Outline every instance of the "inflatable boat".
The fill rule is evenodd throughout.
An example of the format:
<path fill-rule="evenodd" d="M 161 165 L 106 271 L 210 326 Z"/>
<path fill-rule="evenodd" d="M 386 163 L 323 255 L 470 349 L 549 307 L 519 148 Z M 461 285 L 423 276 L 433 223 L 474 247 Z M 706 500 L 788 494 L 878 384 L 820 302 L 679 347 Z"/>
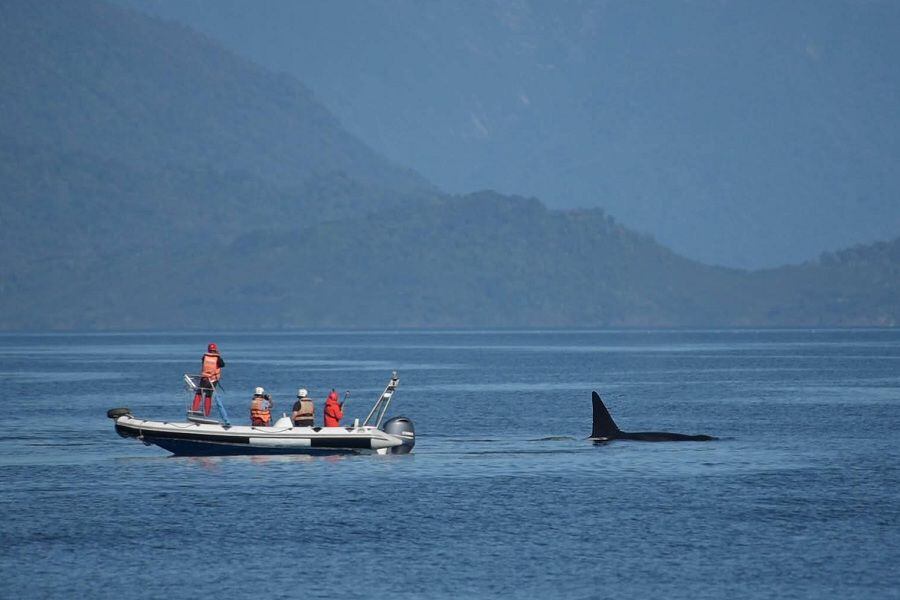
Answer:
<path fill-rule="evenodd" d="M 415 443 L 415 433 L 412 421 L 405 417 L 393 417 L 382 424 L 399 380 L 395 372 L 388 385 L 362 423 L 357 420 L 349 427 L 295 427 L 288 416 L 281 417 L 271 426 L 234 426 L 223 422 L 189 413 L 187 421 L 177 422 L 145 420 L 135 417 L 128 408 L 115 408 L 108 411 L 107 416 L 114 420 L 116 433 L 125 438 L 134 438 L 148 445 L 155 445 L 179 456 L 264 455 L 302 454 L 309 455 L 342 454 L 405 454 L 411 452 Z"/>

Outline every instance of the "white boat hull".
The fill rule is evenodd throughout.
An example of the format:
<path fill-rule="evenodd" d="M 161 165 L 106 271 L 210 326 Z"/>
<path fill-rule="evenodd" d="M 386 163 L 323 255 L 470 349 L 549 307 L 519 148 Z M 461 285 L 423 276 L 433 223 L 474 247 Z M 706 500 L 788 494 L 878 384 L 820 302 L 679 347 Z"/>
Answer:
<path fill-rule="evenodd" d="M 301 454 L 316 455 L 356 453 L 385 453 L 411 450 L 415 435 L 412 429 L 393 435 L 372 426 L 354 427 L 294 427 L 280 422 L 271 427 L 247 426 L 233 426 L 188 422 L 167 422 L 138 419 L 129 414 L 115 418 L 115 431 L 123 437 L 136 438 L 144 443 L 158 446 L 176 455 L 191 456 L 282 454 Z"/>

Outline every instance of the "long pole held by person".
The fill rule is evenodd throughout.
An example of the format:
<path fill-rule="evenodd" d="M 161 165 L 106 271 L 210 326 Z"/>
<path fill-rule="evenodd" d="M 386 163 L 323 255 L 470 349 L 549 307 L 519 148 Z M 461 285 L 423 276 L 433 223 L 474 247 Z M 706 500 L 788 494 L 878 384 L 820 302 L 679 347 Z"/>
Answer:
<path fill-rule="evenodd" d="M 231 427 L 231 425 L 224 404 L 221 400 L 220 395 L 214 391 L 213 395 L 213 399 L 216 407 L 222 419 L 225 428 Z M 224 392 L 224 388 L 222 388 L 222 392 Z"/>

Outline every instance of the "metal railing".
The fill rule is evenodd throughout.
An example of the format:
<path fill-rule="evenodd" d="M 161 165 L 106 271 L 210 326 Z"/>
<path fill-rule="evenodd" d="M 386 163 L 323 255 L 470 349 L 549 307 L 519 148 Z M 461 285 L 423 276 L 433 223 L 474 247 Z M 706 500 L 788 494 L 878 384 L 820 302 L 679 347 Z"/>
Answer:
<path fill-rule="evenodd" d="M 185 384 L 185 390 L 189 392 L 187 408 L 186 412 L 188 420 L 199 423 L 217 424 L 220 423 L 230 428 L 228 415 L 220 396 L 220 391 L 224 394 L 224 389 L 220 385 L 203 385 L 205 380 L 208 384 L 208 380 L 199 374 L 189 374 L 185 373 L 183 377 Z M 194 411 L 192 406 L 193 400 L 197 393 L 201 393 L 202 398 L 209 394 L 218 412 L 220 419 L 212 419 L 201 412 Z"/>
<path fill-rule="evenodd" d="M 394 371 L 390 381 L 364 421 L 362 425 L 364 427 L 369 425 L 370 420 L 374 419 L 374 427 L 379 428 L 390 404 L 393 394 L 399 384 L 398 372 Z"/>

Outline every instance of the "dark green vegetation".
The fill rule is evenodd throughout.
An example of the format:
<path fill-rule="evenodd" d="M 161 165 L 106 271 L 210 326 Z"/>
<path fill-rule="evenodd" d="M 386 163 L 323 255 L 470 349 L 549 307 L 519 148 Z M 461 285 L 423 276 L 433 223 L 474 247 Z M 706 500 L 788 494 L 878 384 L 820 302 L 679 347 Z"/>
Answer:
<path fill-rule="evenodd" d="M 301 84 L 244 62 L 191 31 L 101 3 L 6 2 L 0 5 L 0 149 L 0 223 L 5 234 L 0 255 L 0 329 L 58 329 L 358 327 L 474 327 L 790 325 L 895 325 L 900 315 L 900 241 L 832 254 L 815 263 L 755 273 L 707 266 L 691 261 L 616 223 L 601 210 L 551 211 L 536 200 L 483 192 L 460 197 L 441 195 L 415 174 L 387 162 L 345 131 Z"/>

